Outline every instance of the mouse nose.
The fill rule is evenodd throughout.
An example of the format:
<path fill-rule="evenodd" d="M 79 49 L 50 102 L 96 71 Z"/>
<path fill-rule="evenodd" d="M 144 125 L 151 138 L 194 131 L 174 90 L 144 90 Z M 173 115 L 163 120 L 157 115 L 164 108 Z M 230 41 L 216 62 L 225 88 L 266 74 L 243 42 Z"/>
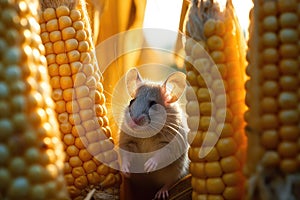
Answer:
<path fill-rule="evenodd" d="M 145 116 L 143 115 L 140 116 L 132 118 L 133 122 L 138 125 L 143 125 L 143 124 L 145 121 Z"/>

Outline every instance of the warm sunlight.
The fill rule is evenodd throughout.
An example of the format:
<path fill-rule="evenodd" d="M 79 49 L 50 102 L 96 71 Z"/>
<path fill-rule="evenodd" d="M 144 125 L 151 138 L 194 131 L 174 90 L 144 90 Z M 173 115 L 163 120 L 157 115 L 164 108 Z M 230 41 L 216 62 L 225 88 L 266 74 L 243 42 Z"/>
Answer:
<path fill-rule="evenodd" d="M 246 37 L 248 37 L 248 33 L 249 19 L 249 14 L 250 10 L 253 6 L 253 4 L 252 0 L 232 0 L 233 3 L 241 26 L 244 32 Z"/>
<path fill-rule="evenodd" d="M 183 0 L 148 0 L 147 3 L 145 14 L 144 23 L 144 28 L 150 28 L 165 29 L 177 32 L 178 30 L 180 18 L 182 3 Z M 176 39 L 176 34 L 172 34 L 172 36 L 166 38 L 170 39 L 168 40 L 163 40 L 159 41 L 161 46 L 167 46 L 169 47 L 173 45 Z M 157 43 L 159 39 L 157 37 L 146 33 L 147 40 L 151 43 Z"/>
<path fill-rule="evenodd" d="M 145 14 L 144 25 L 145 28 L 155 28 L 171 30 L 177 32 L 179 24 L 181 8 L 183 0 L 148 0 Z M 249 11 L 253 5 L 252 0 L 232 0 L 242 29 L 246 37 L 247 37 L 249 21 Z M 159 41 L 165 45 L 169 46 L 175 43 L 176 37 L 170 37 L 169 40 Z M 148 42 L 158 42 L 156 41 L 159 38 L 151 37 L 151 35 L 147 35 Z M 221 3 L 227 2 L 225 0 L 217 0 Z"/>

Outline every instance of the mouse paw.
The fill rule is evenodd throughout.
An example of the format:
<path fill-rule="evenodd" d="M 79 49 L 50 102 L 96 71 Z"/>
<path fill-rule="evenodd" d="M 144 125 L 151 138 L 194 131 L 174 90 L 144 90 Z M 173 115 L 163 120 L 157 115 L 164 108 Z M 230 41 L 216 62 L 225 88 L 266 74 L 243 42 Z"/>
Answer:
<path fill-rule="evenodd" d="M 130 177 L 130 162 L 126 161 L 124 161 L 123 163 L 122 161 L 121 170 L 122 172 L 125 177 L 128 178 Z"/>
<path fill-rule="evenodd" d="M 156 170 L 156 169 L 158 165 L 158 164 L 157 160 L 153 157 L 149 159 L 148 159 L 144 165 L 144 169 L 146 173 L 147 172 L 148 173 L 153 171 Z"/>
<path fill-rule="evenodd" d="M 168 199 L 169 196 L 168 189 L 164 187 L 160 189 L 156 194 L 154 198 L 154 200 L 159 199 L 163 199 L 164 200 Z"/>

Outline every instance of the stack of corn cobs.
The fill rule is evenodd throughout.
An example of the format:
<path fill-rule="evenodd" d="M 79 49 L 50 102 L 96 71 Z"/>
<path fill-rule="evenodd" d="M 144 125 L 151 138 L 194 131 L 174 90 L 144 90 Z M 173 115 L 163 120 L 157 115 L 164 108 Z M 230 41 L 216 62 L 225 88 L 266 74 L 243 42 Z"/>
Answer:
<path fill-rule="evenodd" d="M 300 100 L 300 58 L 299 54 L 300 16 L 300 0 L 253 0 L 254 6 L 250 14 L 249 40 L 247 57 L 245 45 L 232 4 L 229 0 L 224 8 L 212 0 L 193 0 L 191 4 L 186 23 L 185 62 L 187 81 L 190 84 L 186 91 L 189 137 L 191 144 L 189 151 L 191 180 L 193 190 L 191 199 L 300 199 L 298 189 L 300 185 Z M 30 0 L 0 0 L 0 195 L 0 199 L 83 199 L 90 193 L 97 199 L 119 199 L 121 176 L 118 170 L 118 158 L 112 141 L 102 84 L 103 80 L 95 57 L 92 36 L 84 1 L 65 0 L 61 1 L 51 0 L 38 1 Z"/>

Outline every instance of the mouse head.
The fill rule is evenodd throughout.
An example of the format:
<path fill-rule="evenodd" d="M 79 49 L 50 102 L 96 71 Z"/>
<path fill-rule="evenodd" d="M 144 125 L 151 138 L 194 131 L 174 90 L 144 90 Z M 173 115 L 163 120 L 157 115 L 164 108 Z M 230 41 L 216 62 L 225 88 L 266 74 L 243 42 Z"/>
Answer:
<path fill-rule="evenodd" d="M 128 109 L 128 113 L 131 119 L 130 118 L 128 123 L 131 128 L 135 126 L 144 126 L 149 124 L 152 122 L 163 123 L 162 119 L 160 119 L 162 112 L 167 113 L 167 108 L 172 107 L 172 104 L 176 103 L 183 93 L 186 85 L 186 76 L 181 72 L 175 72 L 168 76 L 168 78 L 162 83 L 156 83 L 144 81 L 136 68 L 132 68 L 126 75 L 126 82 L 127 90 L 129 94 L 132 98 L 129 104 Z"/>

